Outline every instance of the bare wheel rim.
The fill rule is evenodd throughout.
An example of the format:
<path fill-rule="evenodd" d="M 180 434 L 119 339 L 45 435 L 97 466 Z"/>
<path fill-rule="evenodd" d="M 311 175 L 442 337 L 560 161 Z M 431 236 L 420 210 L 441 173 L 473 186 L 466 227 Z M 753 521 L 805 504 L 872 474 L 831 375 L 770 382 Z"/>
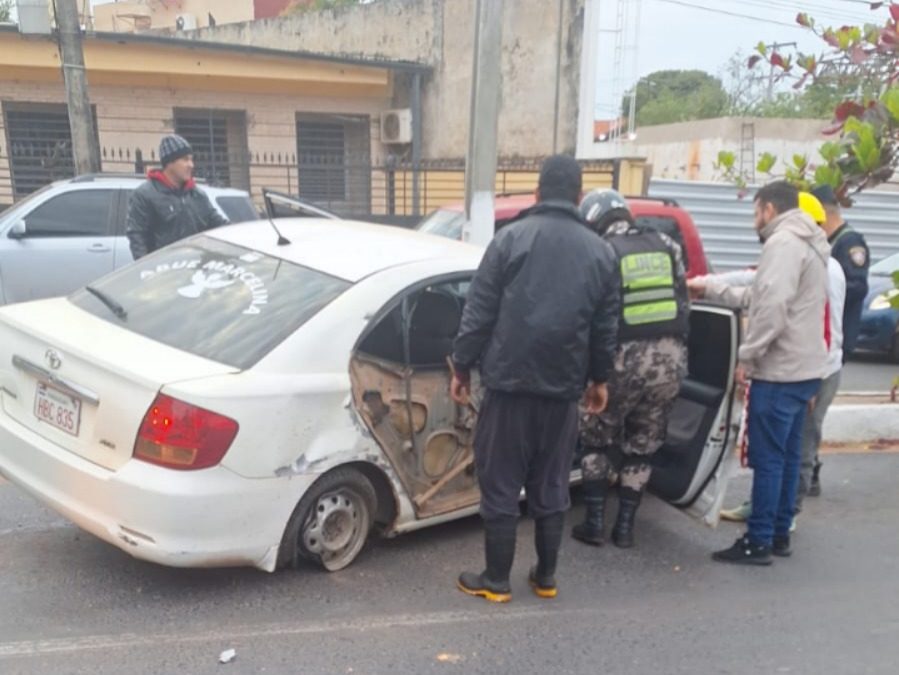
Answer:
<path fill-rule="evenodd" d="M 336 571 L 350 564 L 364 545 L 368 533 L 370 516 L 364 499 L 352 489 L 342 487 L 324 494 L 318 499 L 310 513 L 302 533 L 302 539 L 306 550 L 319 556 L 324 567 L 330 571 Z"/>

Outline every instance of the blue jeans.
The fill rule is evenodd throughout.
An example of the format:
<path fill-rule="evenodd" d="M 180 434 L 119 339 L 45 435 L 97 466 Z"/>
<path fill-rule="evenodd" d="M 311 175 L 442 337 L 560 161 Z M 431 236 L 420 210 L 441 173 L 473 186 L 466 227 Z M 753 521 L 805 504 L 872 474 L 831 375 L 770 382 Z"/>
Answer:
<path fill-rule="evenodd" d="M 794 514 L 800 467 L 802 430 L 809 401 L 817 394 L 821 381 L 817 379 L 798 382 L 786 383 L 752 380 L 748 417 L 748 460 L 754 472 L 752 491 L 752 513 L 748 521 L 748 537 L 756 545 L 771 546 L 775 535 L 782 536 L 788 535 Z"/>

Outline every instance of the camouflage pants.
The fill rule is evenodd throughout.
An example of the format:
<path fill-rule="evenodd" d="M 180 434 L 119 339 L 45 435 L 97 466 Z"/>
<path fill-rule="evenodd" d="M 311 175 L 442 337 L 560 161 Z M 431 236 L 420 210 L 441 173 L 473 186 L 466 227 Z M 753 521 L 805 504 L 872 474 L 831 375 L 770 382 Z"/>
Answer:
<path fill-rule="evenodd" d="M 651 457 L 664 443 L 669 415 L 687 370 L 687 349 L 683 340 L 670 338 L 624 342 L 619 348 L 609 384 L 609 401 L 607 409 L 599 415 L 589 415 L 581 408 L 580 440 L 583 451 L 581 466 L 585 480 L 608 480 L 619 461 L 621 486 L 638 492 L 644 489 L 651 475 Z"/>

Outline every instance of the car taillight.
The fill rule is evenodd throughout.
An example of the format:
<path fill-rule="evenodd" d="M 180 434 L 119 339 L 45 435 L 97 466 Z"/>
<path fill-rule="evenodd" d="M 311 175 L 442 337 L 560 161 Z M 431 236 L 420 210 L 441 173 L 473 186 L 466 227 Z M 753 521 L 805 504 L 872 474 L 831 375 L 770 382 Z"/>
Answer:
<path fill-rule="evenodd" d="M 159 393 L 145 415 L 137 435 L 133 456 L 137 459 L 169 468 L 183 470 L 197 470 L 217 465 L 225 455 L 238 432 L 238 423 L 232 419 Z"/>

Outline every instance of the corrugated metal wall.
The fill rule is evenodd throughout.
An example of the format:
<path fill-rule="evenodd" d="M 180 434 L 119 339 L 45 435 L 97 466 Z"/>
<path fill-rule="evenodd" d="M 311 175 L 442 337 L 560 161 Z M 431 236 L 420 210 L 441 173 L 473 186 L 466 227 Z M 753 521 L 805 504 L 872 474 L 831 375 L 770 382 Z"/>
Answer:
<path fill-rule="evenodd" d="M 730 184 L 652 179 L 649 191 L 650 196 L 674 199 L 691 214 L 700 231 L 707 256 L 717 272 L 744 268 L 756 262 L 760 247 L 752 225 L 753 215 L 752 193 L 741 200 L 737 198 L 737 189 Z M 851 225 L 865 235 L 874 262 L 899 251 L 899 193 L 871 191 L 857 196 L 854 205 L 844 211 L 844 216 Z"/>

